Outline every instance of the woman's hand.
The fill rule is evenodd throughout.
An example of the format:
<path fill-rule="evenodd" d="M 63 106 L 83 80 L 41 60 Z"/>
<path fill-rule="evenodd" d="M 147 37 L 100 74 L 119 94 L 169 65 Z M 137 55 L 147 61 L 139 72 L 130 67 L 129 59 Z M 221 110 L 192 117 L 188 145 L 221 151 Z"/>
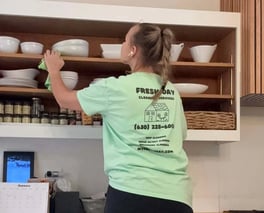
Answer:
<path fill-rule="evenodd" d="M 59 52 L 47 50 L 44 55 L 45 62 L 47 69 L 48 72 L 50 73 L 59 72 L 64 65 L 64 61 L 61 57 Z"/>

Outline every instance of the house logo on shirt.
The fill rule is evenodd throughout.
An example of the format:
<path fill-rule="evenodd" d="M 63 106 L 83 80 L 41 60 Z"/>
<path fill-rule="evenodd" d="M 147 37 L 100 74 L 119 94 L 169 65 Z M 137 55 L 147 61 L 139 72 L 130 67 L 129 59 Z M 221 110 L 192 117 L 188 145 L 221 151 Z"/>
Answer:
<path fill-rule="evenodd" d="M 168 122 L 169 120 L 169 110 L 166 104 L 164 103 L 154 103 L 152 104 L 151 104 L 145 109 L 144 114 L 144 121 L 147 122 Z"/>

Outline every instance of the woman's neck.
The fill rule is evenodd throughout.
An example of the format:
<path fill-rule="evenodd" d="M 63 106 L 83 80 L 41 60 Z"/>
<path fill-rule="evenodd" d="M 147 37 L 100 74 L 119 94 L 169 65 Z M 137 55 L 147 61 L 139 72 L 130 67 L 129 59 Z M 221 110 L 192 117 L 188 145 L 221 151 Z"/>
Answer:
<path fill-rule="evenodd" d="M 139 66 L 131 66 L 131 71 L 132 73 L 137 72 L 141 72 L 154 73 L 154 71 L 152 67 L 150 66 L 143 66 L 137 65 Z"/>

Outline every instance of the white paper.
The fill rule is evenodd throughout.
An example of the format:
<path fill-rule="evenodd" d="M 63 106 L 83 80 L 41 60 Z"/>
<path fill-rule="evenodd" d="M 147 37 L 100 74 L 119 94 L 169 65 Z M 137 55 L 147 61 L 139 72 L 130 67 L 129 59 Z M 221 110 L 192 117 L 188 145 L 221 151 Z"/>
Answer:
<path fill-rule="evenodd" d="M 0 183 L 0 212 L 3 213 L 48 213 L 49 189 L 49 183 Z"/>

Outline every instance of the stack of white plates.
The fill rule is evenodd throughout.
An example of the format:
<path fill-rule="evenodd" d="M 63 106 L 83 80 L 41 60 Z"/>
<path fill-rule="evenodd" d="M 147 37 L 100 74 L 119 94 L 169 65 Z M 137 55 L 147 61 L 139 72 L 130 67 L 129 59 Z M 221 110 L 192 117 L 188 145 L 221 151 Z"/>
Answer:
<path fill-rule="evenodd" d="M 30 69 L 26 69 L 8 70 L 0 70 L 1 75 L 2 73 L 3 78 L 0 78 L 0 86 L 5 86 L 22 87 L 26 87 L 37 88 L 39 82 L 33 79 L 39 74 L 39 71 L 38 70 L 33 68 L 28 68 Z"/>
<path fill-rule="evenodd" d="M 29 79 L 25 79 L 13 78 L 5 77 L 0 79 L 0 86 L 7 86 L 20 87 L 24 87 L 37 88 L 38 84 L 38 82 L 34 80 Z"/>

